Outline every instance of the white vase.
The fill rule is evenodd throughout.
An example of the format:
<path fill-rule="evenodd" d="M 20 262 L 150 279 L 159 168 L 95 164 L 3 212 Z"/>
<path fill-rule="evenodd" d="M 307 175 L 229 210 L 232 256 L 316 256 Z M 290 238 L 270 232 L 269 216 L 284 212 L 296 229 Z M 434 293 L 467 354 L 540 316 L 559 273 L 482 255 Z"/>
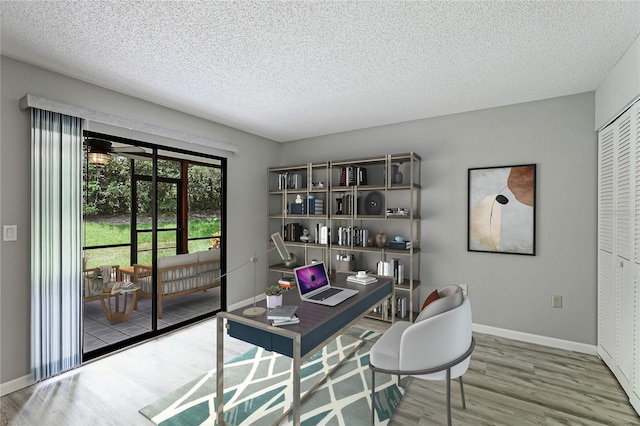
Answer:
<path fill-rule="evenodd" d="M 266 295 L 266 300 L 267 308 L 273 308 L 277 306 L 281 306 L 282 305 L 283 295 L 268 295 L 267 297 Z"/>

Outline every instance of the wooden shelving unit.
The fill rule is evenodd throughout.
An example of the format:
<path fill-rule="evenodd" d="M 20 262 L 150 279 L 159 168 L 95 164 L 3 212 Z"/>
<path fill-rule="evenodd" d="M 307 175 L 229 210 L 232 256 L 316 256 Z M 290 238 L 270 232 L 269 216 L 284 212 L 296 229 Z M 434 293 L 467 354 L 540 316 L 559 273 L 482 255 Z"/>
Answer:
<path fill-rule="evenodd" d="M 300 265 L 310 263 L 315 259 L 324 261 L 331 272 L 342 269 L 345 264 L 339 260 L 338 256 L 353 257 L 356 266 L 353 270 L 367 270 L 374 274 L 378 272 L 378 262 L 394 262 L 403 266 L 402 280 L 396 283 L 396 297 L 405 299 L 406 315 L 398 318 L 414 321 L 414 306 L 418 301 L 420 281 L 419 265 L 420 247 L 421 157 L 413 152 L 383 156 L 268 168 L 268 209 L 269 233 L 281 232 L 287 245 L 296 256 Z M 283 275 L 292 274 L 292 269 L 282 264 L 275 253 L 270 259 L 268 270 L 270 280 L 275 280 Z M 405 250 L 389 248 L 388 243 L 397 236 L 411 242 L 411 247 Z M 380 229 L 387 236 L 387 244 L 380 248 L 374 243 Z M 390 321 L 387 308 L 393 303 L 387 303 L 375 317 Z M 309 231 L 309 242 L 299 241 L 301 228 Z M 402 210 L 406 214 L 389 214 L 388 209 Z M 326 227 L 328 235 L 326 242 L 322 238 L 322 227 Z"/>

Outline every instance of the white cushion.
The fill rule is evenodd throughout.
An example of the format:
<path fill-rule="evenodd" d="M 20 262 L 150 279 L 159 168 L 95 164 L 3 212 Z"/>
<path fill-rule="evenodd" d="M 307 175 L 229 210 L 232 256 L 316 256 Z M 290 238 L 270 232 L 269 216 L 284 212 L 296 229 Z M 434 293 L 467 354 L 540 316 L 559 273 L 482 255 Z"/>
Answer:
<path fill-rule="evenodd" d="M 423 320 L 445 312 L 461 305 L 464 299 L 462 289 L 456 285 L 450 285 L 438 291 L 440 298 L 432 302 L 422 310 L 416 319 L 416 323 Z"/>
<path fill-rule="evenodd" d="M 372 347 L 370 351 L 370 363 L 375 367 L 383 369 L 395 371 L 399 369 L 399 352 L 400 344 L 404 331 L 414 323 L 406 321 L 398 321 L 393 324 L 376 342 Z"/>
<path fill-rule="evenodd" d="M 211 249 L 213 250 L 208 250 L 197 252 L 198 256 L 198 261 L 201 262 L 205 262 L 213 260 L 219 260 L 220 258 L 220 250 L 216 249 Z"/>
<path fill-rule="evenodd" d="M 198 262 L 198 252 L 194 253 L 190 253 L 171 256 L 163 257 L 158 258 L 157 264 L 158 268 L 164 268 L 196 263 Z"/>

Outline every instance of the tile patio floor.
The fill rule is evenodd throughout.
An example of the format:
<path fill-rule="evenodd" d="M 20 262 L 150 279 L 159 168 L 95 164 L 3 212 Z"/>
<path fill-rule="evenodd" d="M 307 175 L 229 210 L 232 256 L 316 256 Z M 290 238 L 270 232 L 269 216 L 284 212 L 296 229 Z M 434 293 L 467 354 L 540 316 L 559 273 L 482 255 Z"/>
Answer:
<path fill-rule="evenodd" d="M 134 311 L 128 322 L 118 323 L 111 325 L 105 316 L 99 301 L 95 301 L 84 304 L 84 338 L 83 347 L 85 353 L 126 339 L 151 330 L 151 299 L 141 297 L 138 301 L 138 309 Z M 163 318 L 158 321 L 159 329 L 193 318 L 204 313 L 219 309 L 221 305 L 220 296 L 220 287 L 170 300 L 163 303 Z"/>

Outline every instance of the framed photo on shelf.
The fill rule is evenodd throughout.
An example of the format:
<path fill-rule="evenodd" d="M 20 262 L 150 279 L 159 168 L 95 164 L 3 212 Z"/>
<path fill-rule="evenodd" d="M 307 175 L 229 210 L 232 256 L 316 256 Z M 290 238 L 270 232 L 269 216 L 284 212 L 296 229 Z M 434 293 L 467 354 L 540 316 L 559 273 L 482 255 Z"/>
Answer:
<path fill-rule="evenodd" d="M 474 168 L 468 170 L 468 251 L 529 255 L 535 255 L 536 213 L 536 164 Z"/>

